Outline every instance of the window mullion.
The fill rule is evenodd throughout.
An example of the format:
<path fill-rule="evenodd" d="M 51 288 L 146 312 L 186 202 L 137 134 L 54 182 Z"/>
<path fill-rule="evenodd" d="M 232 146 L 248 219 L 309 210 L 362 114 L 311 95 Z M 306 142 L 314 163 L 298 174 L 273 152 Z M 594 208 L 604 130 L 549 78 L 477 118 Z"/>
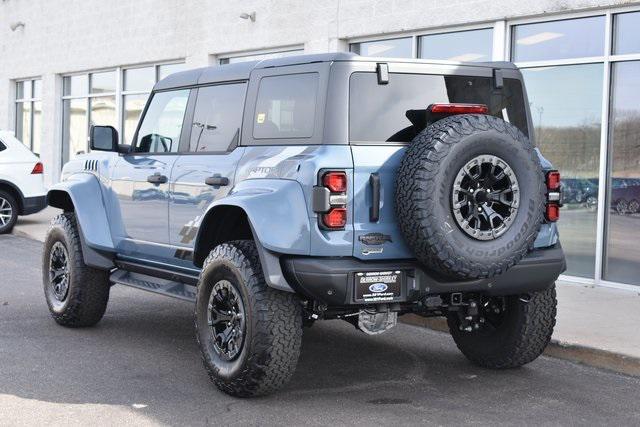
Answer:
<path fill-rule="evenodd" d="M 608 149 L 610 93 L 611 87 L 611 64 L 610 60 L 612 45 L 612 24 L 613 16 L 609 11 L 606 16 L 605 33 L 605 56 L 602 95 L 603 93 L 601 112 L 602 110 L 599 161 L 598 190 L 598 202 L 596 224 L 596 237 L 595 272 L 594 279 L 597 286 L 603 278 L 603 267 L 605 252 L 605 228 L 608 193 L 607 178 L 608 168 L 609 162 Z"/>
<path fill-rule="evenodd" d="M 123 117 L 123 94 L 122 96 L 123 88 L 123 77 L 122 75 L 123 71 L 121 67 L 116 68 L 116 90 L 115 94 L 116 108 L 116 120 L 120 143 L 122 143 Z"/>
<path fill-rule="evenodd" d="M 29 146 L 31 151 L 33 151 L 34 147 L 34 109 L 35 105 L 34 101 L 30 101 L 30 121 L 29 125 L 30 129 L 30 137 Z"/>

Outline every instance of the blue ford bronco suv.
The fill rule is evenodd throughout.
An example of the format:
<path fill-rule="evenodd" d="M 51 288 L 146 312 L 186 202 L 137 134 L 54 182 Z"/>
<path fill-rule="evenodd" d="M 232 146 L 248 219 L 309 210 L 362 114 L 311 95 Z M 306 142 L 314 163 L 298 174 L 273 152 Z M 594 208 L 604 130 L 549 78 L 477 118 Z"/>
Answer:
<path fill-rule="evenodd" d="M 65 211 L 53 220 L 45 242 L 42 264 L 45 296 L 52 316 L 61 325 L 75 327 L 95 325 L 105 313 L 111 285 L 126 285 L 195 302 L 195 330 L 205 367 L 216 386 L 233 396 L 253 396 L 276 391 L 292 377 L 299 357 L 303 327 L 323 319 L 343 319 L 367 334 L 379 334 L 393 327 L 401 315 L 445 316 L 456 344 L 467 358 L 479 366 L 501 369 L 520 366 L 538 358 L 551 338 L 556 312 L 555 281 L 566 266 L 556 227 L 560 204 L 560 176 L 535 148 L 527 97 L 520 72 L 510 63 L 467 64 L 361 57 L 346 52 L 273 59 L 192 70 L 171 75 L 155 85 L 130 145 L 122 145 L 114 127 L 93 126 L 90 137 L 91 152 L 65 164 L 61 181 L 48 192 L 49 204 Z"/>

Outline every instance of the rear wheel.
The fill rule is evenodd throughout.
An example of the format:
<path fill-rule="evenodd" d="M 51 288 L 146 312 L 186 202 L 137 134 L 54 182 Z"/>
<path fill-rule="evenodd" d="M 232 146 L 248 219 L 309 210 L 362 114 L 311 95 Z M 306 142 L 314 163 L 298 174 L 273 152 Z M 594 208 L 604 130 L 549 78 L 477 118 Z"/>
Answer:
<path fill-rule="evenodd" d="M 626 199 L 619 199 L 616 203 L 616 210 L 618 214 L 623 215 L 627 213 L 629 208 L 629 205 Z"/>
<path fill-rule="evenodd" d="M 447 319 L 450 332 L 456 344 L 463 354 L 474 364 L 488 368 L 499 369 L 519 367 L 532 361 L 540 356 L 550 341 L 555 323 L 557 304 L 555 286 L 545 290 L 516 296 L 484 298 L 479 302 L 479 328 L 464 327 L 464 318 L 456 312 L 449 312 Z"/>
<path fill-rule="evenodd" d="M 295 295 L 270 288 L 265 282 L 254 241 L 243 240 L 225 243 L 214 248 L 204 263 L 198 286 L 195 316 L 196 335 L 205 367 L 210 377 L 219 389 L 232 396 L 245 397 L 268 394 L 282 387 L 294 373 L 300 352 L 302 336 L 302 313 L 301 306 Z"/>
<path fill-rule="evenodd" d="M 18 214 L 18 205 L 15 198 L 10 194 L 4 190 L 0 190 L 0 234 L 5 234 L 11 232 L 17 220 Z"/>

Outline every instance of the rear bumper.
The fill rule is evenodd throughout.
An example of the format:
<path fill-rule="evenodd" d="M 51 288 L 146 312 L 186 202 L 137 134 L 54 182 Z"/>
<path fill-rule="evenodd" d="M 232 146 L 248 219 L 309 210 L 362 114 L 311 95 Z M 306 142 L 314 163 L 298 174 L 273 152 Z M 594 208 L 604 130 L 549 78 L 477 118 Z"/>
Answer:
<path fill-rule="evenodd" d="M 25 197 L 22 202 L 22 210 L 21 215 L 28 215 L 33 214 L 39 212 L 44 209 L 47 205 L 47 199 L 46 194 L 42 196 L 32 197 Z"/>
<path fill-rule="evenodd" d="M 503 274 L 487 279 L 464 280 L 460 281 L 444 277 L 426 269 L 415 261 L 400 260 L 364 261 L 349 257 L 334 258 L 318 257 L 282 257 L 283 270 L 290 285 L 298 292 L 329 305 L 357 305 L 363 303 L 355 301 L 354 276 L 356 272 L 400 270 L 407 274 L 402 294 L 398 301 L 412 301 L 420 299 L 429 294 L 435 294 L 457 292 L 480 292 L 491 295 L 512 295 L 547 289 L 566 268 L 564 253 L 559 243 L 552 247 L 533 250 L 515 266 Z"/>

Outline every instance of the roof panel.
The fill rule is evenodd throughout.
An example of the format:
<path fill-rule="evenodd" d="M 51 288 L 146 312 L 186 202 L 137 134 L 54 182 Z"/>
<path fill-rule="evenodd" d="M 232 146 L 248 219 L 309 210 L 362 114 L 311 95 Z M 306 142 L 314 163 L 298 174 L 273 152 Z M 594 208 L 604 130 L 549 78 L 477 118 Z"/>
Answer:
<path fill-rule="evenodd" d="M 256 69 L 285 66 L 304 64 L 318 62 L 348 61 L 367 62 L 376 62 L 430 64 L 448 64 L 480 67 L 503 68 L 516 68 L 512 63 L 503 62 L 471 63 L 464 63 L 447 61 L 397 58 L 383 58 L 365 57 L 349 52 L 336 52 L 330 53 L 291 56 L 254 61 L 208 67 L 185 71 L 170 75 L 156 84 L 153 90 L 158 90 L 228 81 L 245 80 L 249 79 L 252 70 Z"/>

